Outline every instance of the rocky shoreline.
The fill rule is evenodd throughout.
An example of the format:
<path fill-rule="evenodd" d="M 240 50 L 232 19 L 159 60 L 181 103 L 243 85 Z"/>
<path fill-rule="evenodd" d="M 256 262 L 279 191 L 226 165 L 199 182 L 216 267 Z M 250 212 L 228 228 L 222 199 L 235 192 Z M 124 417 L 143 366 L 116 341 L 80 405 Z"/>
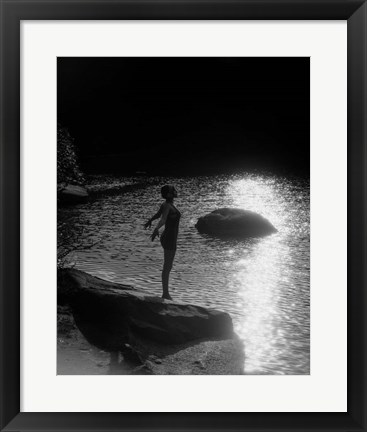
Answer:
<path fill-rule="evenodd" d="M 121 194 L 144 188 L 156 183 L 148 182 L 141 177 L 132 178 L 132 182 L 122 182 L 117 178 L 105 176 L 97 176 L 93 177 L 90 177 L 85 184 L 81 184 L 61 183 L 57 185 L 57 191 L 58 203 L 61 205 L 65 205 L 83 203 L 92 200 L 107 196 L 112 196 Z"/>
<path fill-rule="evenodd" d="M 192 305 L 165 300 L 151 296 L 130 286 L 113 283 L 95 277 L 75 269 L 59 270 L 58 277 L 58 374 L 121 374 L 220 375 L 236 375 L 243 374 L 244 364 L 244 348 L 242 343 L 233 331 L 232 321 L 229 315 L 223 312 Z"/>

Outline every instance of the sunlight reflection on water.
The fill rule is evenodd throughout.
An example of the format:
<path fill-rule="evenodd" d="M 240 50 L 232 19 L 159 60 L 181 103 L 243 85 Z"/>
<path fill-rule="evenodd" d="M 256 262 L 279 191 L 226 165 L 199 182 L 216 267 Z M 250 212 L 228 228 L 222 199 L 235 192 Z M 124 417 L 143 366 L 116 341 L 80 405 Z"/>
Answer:
<path fill-rule="evenodd" d="M 194 303 L 223 310 L 231 314 L 237 334 L 244 340 L 246 360 L 245 372 L 249 374 L 308 374 L 310 366 L 309 359 L 309 265 L 310 254 L 309 235 L 309 181 L 279 177 L 243 174 L 245 175 L 168 179 L 161 182 L 175 184 L 179 194 L 176 204 L 182 214 L 177 252 L 171 279 L 172 295 L 177 300 Z M 161 186 L 149 186 L 144 189 L 133 191 L 120 196 L 107 197 L 94 202 L 60 210 L 72 222 L 79 218 L 85 226 L 85 235 L 109 236 L 92 250 L 80 251 L 75 254 L 76 266 L 97 276 L 110 280 L 130 284 L 156 294 L 161 292 L 160 272 L 162 265 L 162 252 L 159 242 L 149 242 L 150 231 L 143 230 L 142 225 L 159 207 L 161 200 L 159 192 Z M 221 240 L 199 234 L 194 226 L 199 217 L 219 207 L 233 207 L 251 210 L 259 213 L 271 221 L 279 232 L 265 238 L 240 241 Z"/>
<path fill-rule="evenodd" d="M 231 182 L 228 193 L 232 195 L 234 207 L 254 210 L 266 217 L 277 227 L 279 234 L 265 238 L 253 245 L 251 253 L 237 262 L 237 269 L 234 274 L 233 283 L 237 284 L 240 295 L 243 299 L 244 318 L 236 324 L 236 329 L 241 338 L 246 341 L 246 373 L 258 373 L 264 370 L 264 365 L 271 359 L 271 364 L 286 359 L 294 369 L 292 373 L 305 373 L 310 367 L 306 355 L 303 363 L 299 364 L 299 355 L 290 354 L 293 345 L 299 345 L 304 337 L 304 351 L 309 355 L 308 342 L 309 334 L 307 329 L 309 323 L 306 317 L 304 334 L 295 334 L 292 342 L 293 327 L 298 311 L 293 309 L 297 306 L 301 309 L 309 306 L 309 279 L 308 268 L 309 254 L 304 245 L 300 250 L 301 253 L 296 256 L 297 234 L 309 238 L 308 203 L 305 196 L 295 194 L 291 187 L 287 187 L 274 179 L 259 180 L 250 178 Z M 300 267 L 306 268 L 302 281 L 295 277 L 293 266 L 295 260 Z M 300 226 L 293 216 L 301 211 L 305 222 Z M 296 208 L 296 202 L 300 197 L 301 209 L 289 208 L 290 200 Z M 303 238 L 297 240 L 303 243 Z M 282 373 L 288 373 L 286 368 Z"/>

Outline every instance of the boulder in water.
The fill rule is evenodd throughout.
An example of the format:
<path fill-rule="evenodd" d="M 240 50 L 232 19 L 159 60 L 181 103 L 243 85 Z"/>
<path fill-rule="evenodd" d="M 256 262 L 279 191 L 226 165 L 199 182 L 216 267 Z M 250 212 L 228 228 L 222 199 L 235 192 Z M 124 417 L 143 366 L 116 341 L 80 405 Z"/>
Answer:
<path fill-rule="evenodd" d="M 200 233 L 208 234 L 219 237 L 245 238 L 252 237 L 259 237 L 271 234 L 277 231 L 275 227 L 264 217 L 257 213 L 247 210 L 232 208 L 220 208 L 204 216 L 199 218 L 196 227 Z"/>
<path fill-rule="evenodd" d="M 87 190 L 83 187 L 78 185 L 71 184 L 67 184 L 59 187 L 58 190 L 58 197 L 61 203 L 69 204 L 73 204 L 85 202 L 88 198 L 88 194 Z"/>

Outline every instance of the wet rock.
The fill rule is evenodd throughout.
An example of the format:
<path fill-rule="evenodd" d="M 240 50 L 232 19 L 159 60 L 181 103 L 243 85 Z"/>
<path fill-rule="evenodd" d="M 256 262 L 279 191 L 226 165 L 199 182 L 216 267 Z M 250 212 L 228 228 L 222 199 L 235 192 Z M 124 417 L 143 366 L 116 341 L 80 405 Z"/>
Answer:
<path fill-rule="evenodd" d="M 242 238 L 266 236 L 277 231 L 275 227 L 265 218 L 259 214 L 248 210 L 229 208 L 220 208 L 204 216 L 199 218 L 197 224 L 195 225 L 199 232 L 219 237 Z"/>
<path fill-rule="evenodd" d="M 144 365 L 147 369 L 152 370 L 153 370 L 154 366 L 154 365 L 151 361 L 147 360 L 146 360 Z"/>
<path fill-rule="evenodd" d="M 148 360 L 157 364 L 161 364 L 162 362 L 162 360 L 155 355 L 149 355 L 148 358 Z"/>
<path fill-rule="evenodd" d="M 233 329 L 231 317 L 226 313 L 198 306 L 170 301 L 169 302 L 157 297 L 147 296 L 144 292 L 136 290 L 129 286 L 108 282 L 75 269 L 64 270 L 63 279 L 69 286 L 68 292 L 69 303 L 72 308 L 76 324 L 86 339 L 91 343 L 102 349 L 110 351 L 123 349 L 126 343 L 130 343 L 134 334 L 162 344 L 182 344 L 196 339 L 211 338 L 224 339 L 233 337 Z"/>
<path fill-rule="evenodd" d="M 70 204 L 85 202 L 88 198 L 88 193 L 86 189 L 84 187 L 77 185 L 69 184 L 65 184 L 67 185 L 64 185 L 58 189 L 58 198 L 61 203 Z"/>
<path fill-rule="evenodd" d="M 104 185 L 88 185 L 88 192 L 91 198 L 97 198 L 109 196 L 120 195 L 124 193 L 131 192 L 136 190 L 145 188 L 147 185 L 147 182 L 142 183 L 126 184 Z"/>

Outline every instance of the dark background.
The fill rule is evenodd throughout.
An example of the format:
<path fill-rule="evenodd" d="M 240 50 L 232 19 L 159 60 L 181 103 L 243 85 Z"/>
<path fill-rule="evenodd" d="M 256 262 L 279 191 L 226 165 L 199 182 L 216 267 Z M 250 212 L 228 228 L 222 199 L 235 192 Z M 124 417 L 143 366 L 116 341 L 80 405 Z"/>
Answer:
<path fill-rule="evenodd" d="M 82 169 L 88 173 L 111 173 L 127 175 L 142 171 L 148 174 L 179 175 L 209 174 L 240 171 L 244 169 L 255 170 L 290 171 L 309 176 L 310 150 L 310 58 L 207 58 L 153 57 L 149 58 L 58 58 L 58 122 L 67 127 L 74 138 Z"/>

